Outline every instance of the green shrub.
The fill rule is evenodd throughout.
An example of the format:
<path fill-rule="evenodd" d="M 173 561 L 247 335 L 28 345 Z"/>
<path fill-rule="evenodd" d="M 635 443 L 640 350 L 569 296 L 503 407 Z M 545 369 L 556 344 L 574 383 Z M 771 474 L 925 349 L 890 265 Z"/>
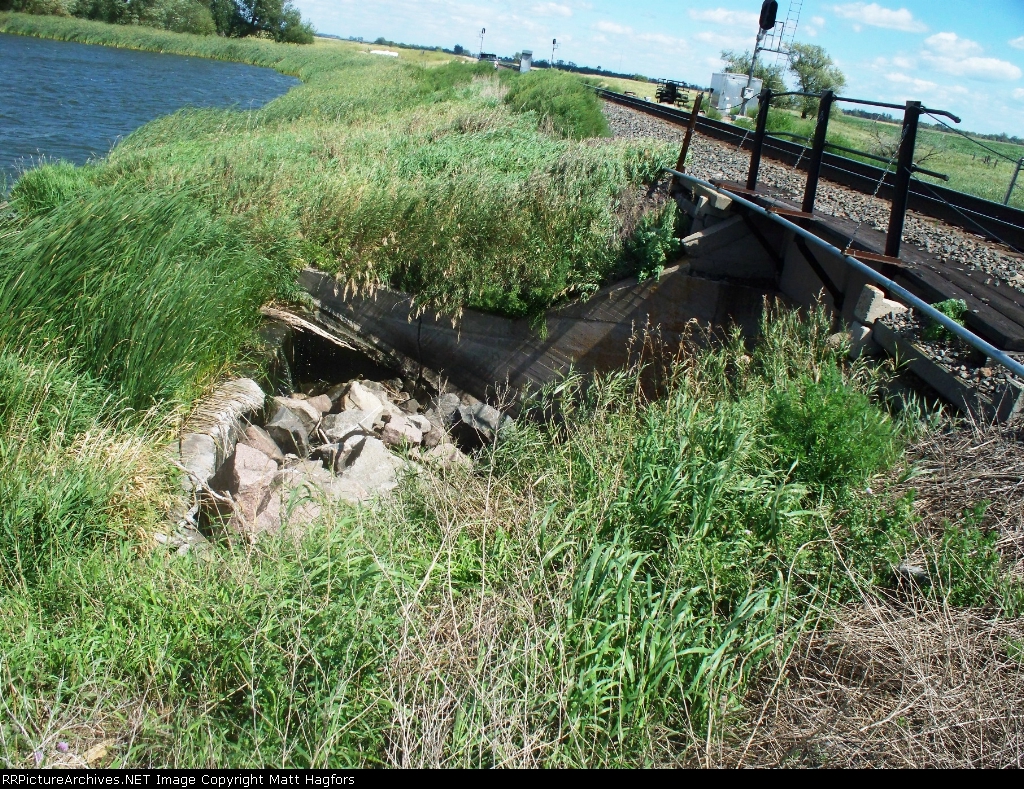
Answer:
<path fill-rule="evenodd" d="M 623 245 L 623 260 L 627 267 L 626 271 L 634 274 L 641 280 L 659 277 L 666 263 L 670 262 L 680 249 L 681 242 L 676 236 L 677 211 L 675 202 L 669 202 L 661 211 L 645 213 L 637 227 Z"/>
<path fill-rule="evenodd" d="M 784 465 L 796 464 L 794 478 L 832 492 L 842 486 L 862 487 L 869 476 L 891 464 L 897 452 L 896 432 L 890 419 L 863 394 L 847 386 L 835 365 L 823 367 L 818 377 L 804 375 L 771 397 L 769 412 L 773 448 Z"/>
<path fill-rule="evenodd" d="M 941 313 L 962 326 L 964 325 L 964 316 L 968 309 L 965 301 L 961 299 L 950 299 L 930 305 Z M 929 319 L 922 333 L 923 339 L 931 341 L 953 340 L 954 335 L 942 325 Z"/>
<path fill-rule="evenodd" d="M 509 87 L 505 100 L 516 112 L 533 111 L 540 119 L 549 121 L 555 130 L 564 137 L 583 139 L 610 135 L 610 130 L 601 108 L 601 103 L 595 92 L 586 86 L 577 77 L 564 72 L 549 69 L 532 71 L 525 75 L 512 75 L 507 79 Z"/>
<path fill-rule="evenodd" d="M 188 33 L 198 35 L 211 35 L 217 31 L 211 11 L 198 0 L 155 0 L 152 4 L 147 6 L 139 16 L 140 23 L 179 33 Z"/>

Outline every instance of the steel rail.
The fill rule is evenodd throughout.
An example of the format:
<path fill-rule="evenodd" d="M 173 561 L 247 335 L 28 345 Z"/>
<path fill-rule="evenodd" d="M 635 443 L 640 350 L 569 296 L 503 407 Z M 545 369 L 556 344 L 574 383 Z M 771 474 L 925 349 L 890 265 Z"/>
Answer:
<path fill-rule="evenodd" d="M 974 334 L 898 284 L 873 269 L 852 255 L 846 253 L 802 227 L 737 194 L 699 178 L 666 167 L 663 171 L 670 174 L 683 183 L 699 186 L 727 196 L 736 203 L 782 226 L 857 271 L 870 281 L 890 292 L 922 314 L 939 324 L 971 346 L 997 362 L 1017 376 L 1024 378 L 1024 366 L 1001 350 Z"/>

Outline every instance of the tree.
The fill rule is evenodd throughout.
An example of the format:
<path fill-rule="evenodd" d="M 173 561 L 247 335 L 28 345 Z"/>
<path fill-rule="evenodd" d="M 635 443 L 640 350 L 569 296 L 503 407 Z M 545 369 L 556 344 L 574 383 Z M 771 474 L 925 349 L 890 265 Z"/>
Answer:
<path fill-rule="evenodd" d="M 826 90 L 840 91 L 846 84 L 845 76 L 822 47 L 818 45 L 795 43 L 790 47 L 790 70 L 796 77 L 801 92 L 818 94 Z M 808 97 L 801 97 L 800 104 L 803 118 L 816 111 L 818 100 Z"/>
<path fill-rule="evenodd" d="M 453 53 L 456 55 L 462 55 L 466 52 L 463 46 L 459 44 L 456 44 L 453 49 Z"/>
<path fill-rule="evenodd" d="M 760 60 L 755 67 L 753 76 L 762 81 L 763 88 L 767 88 L 776 93 L 786 92 L 786 87 L 783 77 L 784 69 L 778 65 L 768 66 Z M 730 50 L 723 50 L 720 57 L 726 63 L 726 70 L 730 73 L 745 74 L 749 72 L 751 61 L 751 53 L 747 51 L 740 53 Z"/>
<path fill-rule="evenodd" d="M 312 43 L 314 35 L 311 25 L 302 21 L 300 13 L 291 3 L 284 0 L 227 0 L 235 6 L 231 24 L 231 35 L 242 36 L 267 35 L 279 42 L 294 43 Z"/>

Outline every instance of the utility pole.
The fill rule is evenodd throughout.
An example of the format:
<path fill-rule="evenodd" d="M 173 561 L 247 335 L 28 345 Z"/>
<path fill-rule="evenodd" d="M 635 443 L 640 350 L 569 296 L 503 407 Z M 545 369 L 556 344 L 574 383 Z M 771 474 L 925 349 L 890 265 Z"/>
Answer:
<path fill-rule="evenodd" d="M 480 35 L 480 46 L 479 53 L 482 58 L 483 52 L 483 47 L 484 37 L 486 33 L 486 28 L 482 28 Z"/>
<path fill-rule="evenodd" d="M 747 84 L 743 92 L 743 99 L 740 110 L 740 116 L 745 118 L 747 105 L 750 97 L 751 86 L 758 54 L 763 40 L 768 31 L 775 27 L 778 8 L 778 0 L 764 0 L 759 19 L 759 28 L 748 74 Z"/>

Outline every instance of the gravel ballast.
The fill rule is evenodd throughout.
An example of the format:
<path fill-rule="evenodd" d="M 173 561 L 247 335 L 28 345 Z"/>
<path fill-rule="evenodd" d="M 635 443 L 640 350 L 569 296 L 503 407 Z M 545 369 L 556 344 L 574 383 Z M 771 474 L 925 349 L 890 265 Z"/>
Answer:
<path fill-rule="evenodd" d="M 1000 277 L 1018 288 L 1024 287 L 1024 257 L 1007 253 L 1005 249 L 968 232 L 908 211 L 902 240 L 936 256 L 941 260 Z M 883 232 L 887 230 L 891 205 L 887 201 L 821 180 L 817 194 L 816 211 L 851 220 Z M 688 158 L 688 172 L 705 180 L 722 179 L 742 182 L 746 180 L 750 156 L 749 151 L 740 151 L 735 147 L 695 132 Z M 662 120 L 606 101 L 604 111 L 615 137 L 662 140 L 681 144 L 685 129 Z M 768 159 L 762 159 L 759 182 L 771 190 L 777 197 L 799 200 L 803 192 L 807 174 Z"/>

